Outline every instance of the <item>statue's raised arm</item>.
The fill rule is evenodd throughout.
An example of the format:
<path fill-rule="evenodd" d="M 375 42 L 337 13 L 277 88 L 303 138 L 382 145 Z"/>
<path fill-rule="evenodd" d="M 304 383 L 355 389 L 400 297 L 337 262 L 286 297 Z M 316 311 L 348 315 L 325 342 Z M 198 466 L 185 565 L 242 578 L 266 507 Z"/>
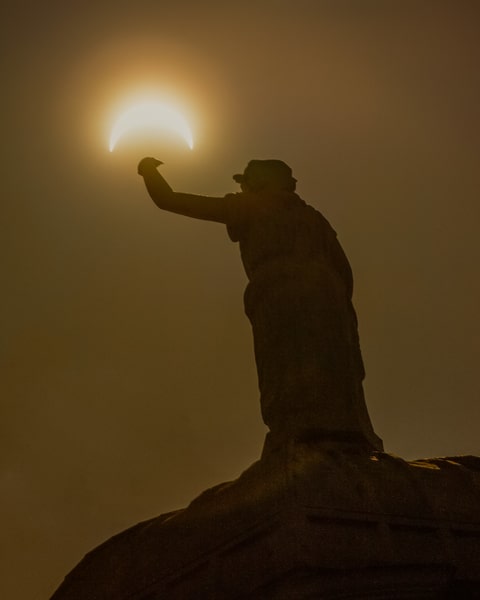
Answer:
<path fill-rule="evenodd" d="M 154 158 L 150 157 L 146 157 L 139 162 L 138 169 L 138 174 L 142 176 L 150 196 L 154 202 L 159 208 L 186 216 L 199 219 L 224 223 L 226 222 L 225 199 L 221 198 L 182 193 L 174 191 L 156 168 L 164 163 Z"/>

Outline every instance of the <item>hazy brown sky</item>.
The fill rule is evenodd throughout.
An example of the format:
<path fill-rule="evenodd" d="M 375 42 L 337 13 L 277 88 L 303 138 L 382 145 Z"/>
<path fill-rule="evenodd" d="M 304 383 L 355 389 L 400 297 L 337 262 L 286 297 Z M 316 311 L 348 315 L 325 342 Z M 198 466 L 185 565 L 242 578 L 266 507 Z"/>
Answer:
<path fill-rule="evenodd" d="M 3 151 L 1 343 L 1 417 L 0 488 L 2 524 L 0 596 L 12 600 L 44 600 L 87 551 L 130 524 L 185 505 L 204 488 L 235 477 L 259 456 L 263 440 L 250 329 L 241 304 L 245 280 L 237 249 L 221 226 L 161 213 L 149 200 L 136 173 L 136 163 L 145 153 L 164 160 L 163 174 L 177 190 L 218 195 L 238 189 L 230 177 L 252 158 L 280 158 L 292 165 L 301 197 L 322 211 L 336 230 L 354 268 L 356 305 L 367 376 L 365 387 L 371 418 L 388 451 L 407 458 L 480 452 L 479 197 L 479 6 L 476 1 L 260 0 L 239 2 L 153 1 L 2 2 L 2 137 Z M 113 112 L 127 96 L 147 88 L 176 97 L 191 119 L 196 145 L 192 153 L 179 140 L 126 138 L 112 155 L 106 145 Z"/>

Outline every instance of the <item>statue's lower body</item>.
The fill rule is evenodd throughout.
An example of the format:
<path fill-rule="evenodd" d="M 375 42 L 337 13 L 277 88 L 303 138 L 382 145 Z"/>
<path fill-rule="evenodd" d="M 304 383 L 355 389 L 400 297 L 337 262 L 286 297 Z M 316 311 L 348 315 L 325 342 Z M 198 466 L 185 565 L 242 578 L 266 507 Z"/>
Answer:
<path fill-rule="evenodd" d="M 293 270 L 281 272 L 275 279 L 271 277 L 253 280 L 245 291 L 245 309 L 252 325 L 263 418 L 273 435 L 300 438 L 323 438 L 358 441 L 378 450 L 383 449 L 381 440 L 374 433 L 365 404 L 362 384 L 364 372 L 359 344 L 355 312 L 342 283 L 334 272 L 317 270 L 302 277 Z"/>

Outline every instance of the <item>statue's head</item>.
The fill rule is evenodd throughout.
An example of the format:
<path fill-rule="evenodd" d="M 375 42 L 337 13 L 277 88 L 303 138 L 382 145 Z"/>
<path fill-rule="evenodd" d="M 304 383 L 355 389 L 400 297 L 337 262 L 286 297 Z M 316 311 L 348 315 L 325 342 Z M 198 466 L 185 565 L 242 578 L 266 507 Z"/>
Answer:
<path fill-rule="evenodd" d="M 234 174 L 233 179 L 240 184 L 242 191 L 247 192 L 272 191 L 284 191 L 293 192 L 296 188 L 296 180 L 292 175 L 292 170 L 286 163 L 280 160 L 269 159 L 271 160 L 251 160 L 242 174 Z"/>

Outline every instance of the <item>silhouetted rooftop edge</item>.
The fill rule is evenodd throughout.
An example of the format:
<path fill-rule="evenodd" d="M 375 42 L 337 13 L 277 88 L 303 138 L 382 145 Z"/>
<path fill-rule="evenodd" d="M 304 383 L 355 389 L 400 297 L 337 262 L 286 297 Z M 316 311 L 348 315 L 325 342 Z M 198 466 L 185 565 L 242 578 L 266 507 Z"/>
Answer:
<path fill-rule="evenodd" d="M 114 537 L 91 552 L 68 576 L 51 600 L 114 600 L 162 598 L 288 598 L 280 590 L 302 590 L 295 582 L 301 572 L 323 598 L 338 598 L 340 580 L 343 592 L 359 598 L 387 591 L 383 598 L 403 598 L 400 591 L 414 588 L 420 593 L 436 590 L 432 598 L 446 597 L 448 590 L 466 590 L 480 594 L 480 458 L 471 456 L 425 459 L 407 462 L 398 457 L 379 452 L 367 452 L 356 444 L 314 443 L 291 442 L 283 451 L 267 453 L 236 480 L 222 484 L 204 492 L 187 507 L 141 523 Z M 353 588 L 360 580 L 364 596 Z M 278 581 L 291 582 L 283 588 Z"/>

